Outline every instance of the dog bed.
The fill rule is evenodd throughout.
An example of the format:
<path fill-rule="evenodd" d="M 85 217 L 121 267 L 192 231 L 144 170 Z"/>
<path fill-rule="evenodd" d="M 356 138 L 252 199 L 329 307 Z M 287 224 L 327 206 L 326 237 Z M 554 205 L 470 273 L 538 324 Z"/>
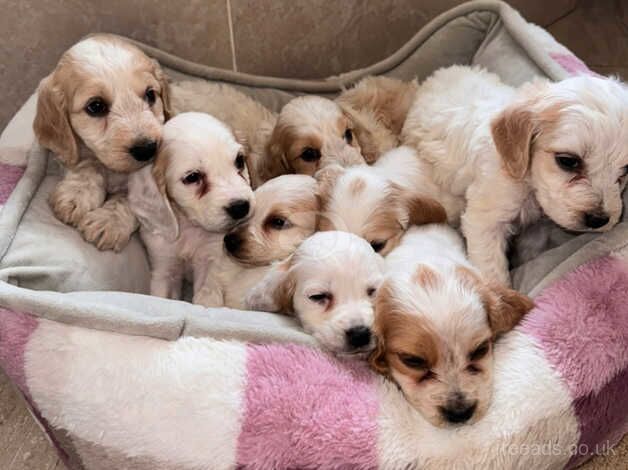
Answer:
<path fill-rule="evenodd" d="M 515 286 L 535 298 L 536 306 L 520 325 L 496 344 L 494 399 L 488 415 L 475 424 L 453 430 L 434 428 L 409 406 L 396 386 L 368 370 L 364 362 L 338 359 L 324 353 L 290 318 L 266 313 L 213 309 L 147 296 L 149 273 L 145 252 L 136 236 L 122 253 L 100 252 L 83 241 L 77 232 L 54 219 L 45 200 L 59 176 L 59 169 L 46 152 L 35 143 L 31 129 L 36 99 L 33 95 L 4 130 L 0 142 L 0 364 L 22 393 L 31 410 L 70 468 L 92 469 L 366 468 L 570 468 L 615 444 L 628 430 L 628 222 L 624 220 L 608 234 L 572 236 L 555 229 L 554 247 L 512 271 Z M 142 49 L 162 62 L 172 80 L 191 79 L 229 82 L 275 110 L 297 93 L 334 94 L 367 74 L 422 79 L 439 67 L 456 63 L 482 65 L 514 86 L 539 75 L 558 80 L 577 73 L 591 73 L 582 62 L 540 28 L 529 24 L 503 2 L 468 2 L 436 18 L 393 55 L 369 68 L 318 81 L 258 77 L 194 64 L 141 44 Z"/>

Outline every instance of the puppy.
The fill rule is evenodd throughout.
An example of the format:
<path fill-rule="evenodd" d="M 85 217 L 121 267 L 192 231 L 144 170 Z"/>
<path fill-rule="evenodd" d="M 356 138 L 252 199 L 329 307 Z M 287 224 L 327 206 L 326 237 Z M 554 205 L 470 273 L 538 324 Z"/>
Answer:
<path fill-rule="evenodd" d="M 416 89 L 416 82 L 407 83 L 383 77 L 367 77 L 352 88 L 342 93 L 336 101 L 316 96 L 303 96 L 295 98 L 286 104 L 281 111 L 267 146 L 266 155 L 259 169 L 264 180 L 285 173 L 299 173 L 312 175 L 319 169 L 334 163 L 346 167 L 367 162 L 372 164 L 383 152 L 398 146 L 400 129 Z"/>
<path fill-rule="evenodd" d="M 129 197 L 131 206 L 141 223 L 140 234 L 146 246 L 151 266 L 151 295 L 176 299 L 180 298 L 183 278 L 193 279 L 195 298 L 206 279 L 209 267 L 222 252 L 222 238 L 235 224 L 246 219 L 254 209 L 254 198 L 245 161 L 244 147 L 238 143 L 229 128 L 211 116 L 200 113 L 182 113 L 167 122 L 163 130 L 163 141 L 154 165 L 132 175 L 129 184 Z"/>
<path fill-rule="evenodd" d="M 609 230 L 617 223 L 622 212 L 621 194 L 626 185 L 628 169 L 628 87 L 614 79 L 580 76 L 555 83 L 539 80 L 514 89 L 500 82 L 497 76 L 477 68 L 455 66 L 437 71 L 420 86 L 402 132 L 402 140 L 417 149 L 420 158 L 430 167 L 434 182 L 465 206 L 460 225 L 466 238 L 470 260 L 490 279 L 509 283 L 506 249 L 511 235 L 545 214 L 556 223 L 567 230 L 600 232 Z"/>
<path fill-rule="evenodd" d="M 256 210 L 249 219 L 224 237 L 224 247 L 209 268 L 206 280 L 196 298 L 196 303 L 210 307 L 226 306 L 231 308 L 246 309 L 244 299 L 251 288 L 260 282 L 271 268 L 271 263 L 285 259 L 294 252 L 301 242 L 315 232 L 317 223 L 318 204 L 317 184 L 313 178 L 305 175 L 284 175 L 268 181 L 254 191 Z"/>
<path fill-rule="evenodd" d="M 257 188 L 265 181 L 260 173 L 261 160 L 265 157 L 266 147 L 278 117 L 260 103 L 229 85 L 208 82 L 203 80 L 174 82 L 170 86 L 171 106 L 173 114 L 194 111 L 210 114 L 226 124 L 231 128 L 239 141 L 247 145 L 247 164 L 253 188 Z"/>
<path fill-rule="evenodd" d="M 411 228 L 403 238 L 401 244 L 386 257 L 386 277 L 376 297 L 374 330 L 377 336 L 377 347 L 369 361 L 375 370 L 391 378 L 398 384 L 408 401 L 433 425 L 443 427 L 475 422 L 484 415 L 491 401 L 493 368 L 493 343 L 498 336 L 512 329 L 533 305 L 530 299 L 498 283 L 487 282 L 466 259 L 462 239 L 453 228 L 437 224 Z"/>
<path fill-rule="evenodd" d="M 77 228 L 85 239 L 102 250 L 120 251 L 128 242 L 132 233 L 137 229 L 137 221 L 129 209 L 126 197 L 126 175 L 146 165 L 156 153 L 161 139 L 162 126 L 169 113 L 168 86 L 158 63 L 150 59 L 137 48 L 113 36 L 107 35 L 95 35 L 83 40 L 64 53 L 54 71 L 40 82 L 34 130 L 41 145 L 51 150 L 66 169 L 66 173 L 49 197 L 50 206 L 58 219 Z"/>
<path fill-rule="evenodd" d="M 318 232 L 304 241 L 291 257 L 275 266 L 248 294 L 246 302 L 249 309 L 295 314 L 301 322 L 305 331 L 313 335 L 324 348 L 339 354 L 362 354 L 372 349 L 374 344 L 371 328 L 373 320 L 373 301 L 383 275 L 384 263 L 383 258 L 374 252 L 368 243 L 355 235 L 343 232 Z"/>
<path fill-rule="evenodd" d="M 339 230 L 353 233 L 367 240 L 375 251 L 385 256 L 398 244 L 402 236 L 410 226 L 428 223 L 444 223 L 447 219 L 446 211 L 436 199 L 444 200 L 437 187 L 425 173 L 421 162 L 410 147 L 400 147 L 386 153 L 372 166 L 362 165 L 345 169 L 337 165 L 329 166 L 317 172 L 316 177 L 319 182 L 321 198 L 321 213 L 319 230 Z M 455 205 L 449 208 L 454 213 L 457 209 Z"/>

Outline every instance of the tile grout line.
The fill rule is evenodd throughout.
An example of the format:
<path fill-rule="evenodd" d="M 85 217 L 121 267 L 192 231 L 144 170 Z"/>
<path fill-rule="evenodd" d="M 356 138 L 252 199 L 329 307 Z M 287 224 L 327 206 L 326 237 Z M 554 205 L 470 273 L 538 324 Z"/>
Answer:
<path fill-rule="evenodd" d="M 234 71 L 238 72 L 237 66 L 235 46 L 234 33 L 233 22 L 232 18 L 230 0 L 226 0 L 226 3 L 228 19 L 229 28 L 230 42 L 232 57 L 232 67 Z"/>

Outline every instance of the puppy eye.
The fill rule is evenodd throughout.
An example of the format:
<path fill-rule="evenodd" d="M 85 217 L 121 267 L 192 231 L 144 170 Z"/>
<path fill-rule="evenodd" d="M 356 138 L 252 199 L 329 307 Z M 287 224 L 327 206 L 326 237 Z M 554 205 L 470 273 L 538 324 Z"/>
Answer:
<path fill-rule="evenodd" d="M 324 305 L 331 301 L 332 297 L 331 293 L 327 292 L 322 292 L 324 293 L 314 294 L 309 296 L 308 298 L 312 301 L 319 304 Z"/>
<path fill-rule="evenodd" d="M 353 133 L 351 129 L 346 129 L 343 136 L 345 140 L 348 144 L 351 144 L 353 140 Z"/>
<path fill-rule="evenodd" d="M 183 184 L 187 185 L 199 183 L 202 178 L 202 173 L 198 171 L 194 171 L 189 173 L 182 179 Z"/>
<path fill-rule="evenodd" d="M 144 97 L 148 104 L 151 106 L 156 102 L 156 93 L 154 89 L 150 87 L 146 89 Z"/>
<path fill-rule="evenodd" d="M 387 241 L 385 239 L 384 241 L 378 240 L 374 240 L 369 243 L 375 252 L 380 252 L 386 245 Z"/>
<path fill-rule="evenodd" d="M 486 342 L 481 343 L 478 347 L 469 354 L 469 360 L 472 361 L 476 361 L 481 359 L 487 355 L 490 350 L 490 342 L 488 341 L 484 341 Z"/>
<path fill-rule="evenodd" d="M 287 228 L 288 223 L 287 220 L 281 217 L 277 216 L 272 216 L 267 219 L 266 224 L 268 226 L 273 229 L 277 230 L 281 230 Z"/>
<path fill-rule="evenodd" d="M 90 99 L 86 105 L 85 110 L 87 114 L 93 117 L 102 117 L 108 114 L 109 110 L 108 106 L 104 100 L 100 97 L 96 97 Z"/>
<path fill-rule="evenodd" d="M 428 365 L 426 360 L 420 356 L 416 356 L 407 354 L 398 354 L 399 358 L 403 364 L 410 368 L 417 369 L 427 369 Z"/>
<path fill-rule="evenodd" d="M 319 160 L 321 156 L 319 151 L 320 150 L 309 147 L 303 150 L 300 156 L 301 159 L 308 162 L 313 162 Z"/>
<path fill-rule="evenodd" d="M 555 160 L 558 166 L 565 171 L 570 172 L 574 172 L 578 171 L 582 169 L 583 165 L 582 159 L 578 156 L 566 153 L 559 153 L 555 155 Z"/>
<path fill-rule="evenodd" d="M 245 166 L 245 158 L 243 154 L 242 153 L 238 153 L 234 163 L 235 163 L 236 168 L 240 171 L 244 170 Z"/>
<path fill-rule="evenodd" d="M 368 290 L 366 291 L 368 296 L 371 297 L 376 293 L 376 288 L 374 287 L 370 287 L 366 289 Z"/>

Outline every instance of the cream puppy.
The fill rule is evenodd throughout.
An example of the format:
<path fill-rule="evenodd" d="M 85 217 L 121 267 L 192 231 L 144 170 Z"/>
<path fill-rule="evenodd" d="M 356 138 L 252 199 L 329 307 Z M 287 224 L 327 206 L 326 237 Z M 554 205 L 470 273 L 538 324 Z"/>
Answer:
<path fill-rule="evenodd" d="M 64 53 L 54 71 L 40 83 L 34 130 L 40 144 L 53 151 L 66 170 L 66 174 L 50 195 L 49 200 L 52 210 L 58 219 L 77 228 L 86 240 L 102 250 L 121 250 L 128 242 L 131 235 L 137 228 L 137 221 L 129 209 L 126 197 L 126 175 L 146 165 L 156 154 L 161 138 L 162 126 L 169 112 L 167 83 L 157 62 L 150 59 L 136 47 L 110 35 L 95 35 L 83 40 Z"/>
<path fill-rule="evenodd" d="M 151 294 L 168 298 L 180 298 L 183 278 L 193 279 L 195 298 L 206 279 L 208 270 L 212 264 L 222 253 L 222 238 L 235 224 L 247 218 L 253 210 L 254 198 L 245 161 L 244 148 L 235 139 L 229 128 L 211 116 L 200 113 L 183 113 L 167 122 L 163 130 L 163 142 L 153 167 L 144 169 L 130 177 L 129 196 L 131 206 L 141 223 L 140 233 L 147 249 L 151 265 Z"/>
<path fill-rule="evenodd" d="M 475 422 L 483 416 L 491 402 L 493 367 L 493 343 L 499 335 L 512 329 L 532 306 L 532 302 L 526 297 L 498 283 L 487 282 L 465 257 L 463 240 L 453 228 L 437 224 L 411 228 L 404 236 L 400 245 L 386 257 L 386 277 L 377 295 L 376 303 L 375 332 L 377 336 L 377 348 L 370 358 L 371 365 L 378 371 L 392 378 L 401 388 L 408 401 L 434 426 L 448 426 Z"/>
<path fill-rule="evenodd" d="M 448 201 L 426 172 L 425 165 L 417 156 L 415 151 L 409 147 L 400 147 L 385 153 L 373 166 L 361 165 L 345 169 L 337 165 L 331 165 L 317 172 L 316 177 L 319 182 L 322 208 L 319 230 L 339 230 L 353 233 L 367 240 L 376 252 L 386 256 L 398 243 L 402 236 L 410 226 L 428 223 L 441 223 L 447 220 L 446 211 L 438 201 Z M 453 199 L 448 208 L 453 220 L 459 208 Z"/>
<path fill-rule="evenodd" d="M 545 214 L 564 229 L 575 231 L 607 231 L 617 223 L 622 212 L 621 192 L 625 189 L 628 160 L 628 89 L 625 84 L 613 79 L 584 76 L 573 77 L 557 83 L 539 80 L 515 89 L 501 83 L 497 76 L 477 68 L 456 66 L 439 70 L 420 86 L 402 132 L 402 140 L 417 149 L 420 158 L 430 167 L 434 181 L 442 190 L 459 199 L 465 207 L 461 222 L 471 261 L 490 279 L 509 283 L 506 249 L 511 235 Z"/>
<path fill-rule="evenodd" d="M 323 347 L 335 353 L 346 354 L 359 354 L 371 350 L 374 345 L 371 329 L 373 321 L 373 301 L 383 275 L 384 261 L 364 240 L 352 234 L 332 231 L 316 233 L 302 243 L 290 258 L 276 265 L 248 294 L 246 302 L 249 309 L 296 314 L 305 331 L 313 335 Z"/>

